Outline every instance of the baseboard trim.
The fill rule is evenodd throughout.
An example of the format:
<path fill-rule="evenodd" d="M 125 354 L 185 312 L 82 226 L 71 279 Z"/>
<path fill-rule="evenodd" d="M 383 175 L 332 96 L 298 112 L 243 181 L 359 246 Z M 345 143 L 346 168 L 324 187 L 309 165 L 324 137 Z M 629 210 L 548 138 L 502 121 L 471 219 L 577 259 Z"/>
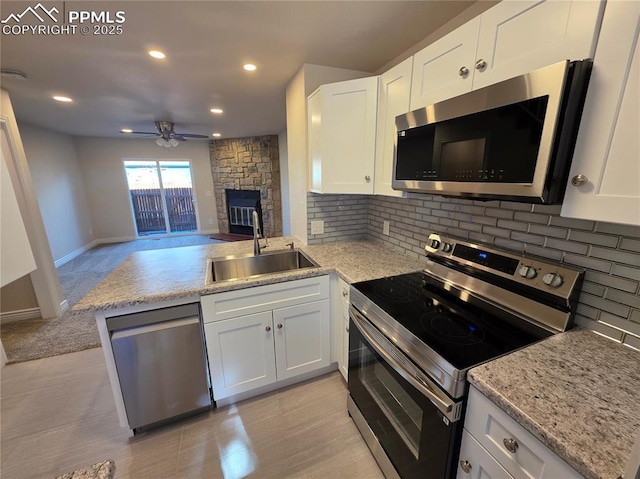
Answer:
<path fill-rule="evenodd" d="M 29 308 L 27 309 L 0 313 L 0 323 L 5 324 L 18 321 L 33 319 L 41 319 L 40 308 Z"/>
<path fill-rule="evenodd" d="M 95 240 L 83 246 L 55 261 L 54 264 L 56 268 L 57 268 L 69 262 L 83 253 L 100 244 L 100 240 Z"/>

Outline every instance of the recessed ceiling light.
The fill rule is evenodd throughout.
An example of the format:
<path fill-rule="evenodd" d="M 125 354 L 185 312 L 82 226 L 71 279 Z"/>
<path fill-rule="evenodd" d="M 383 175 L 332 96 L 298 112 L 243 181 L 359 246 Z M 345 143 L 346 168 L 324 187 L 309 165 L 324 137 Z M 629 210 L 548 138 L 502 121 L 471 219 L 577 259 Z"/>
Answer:
<path fill-rule="evenodd" d="M 210 111 L 215 114 L 222 114 L 223 112 L 223 110 L 219 108 L 212 108 Z"/>
<path fill-rule="evenodd" d="M 247 71 L 255 71 L 257 69 L 256 65 L 252 64 L 246 64 L 242 67 Z"/>
<path fill-rule="evenodd" d="M 1 71 L 1 75 L 3 78 L 12 79 L 23 80 L 27 78 L 26 74 L 23 72 L 16 70 L 6 69 L 2 69 Z"/>
<path fill-rule="evenodd" d="M 215 137 L 221 137 L 221 133 L 213 133 L 212 136 Z"/>
<path fill-rule="evenodd" d="M 154 58 L 159 59 L 163 59 L 167 56 L 162 52 L 157 50 L 151 50 L 147 52 L 149 53 L 148 54 Z"/>
<path fill-rule="evenodd" d="M 70 102 L 74 101 L 70 98 L 65 96 L 53 96 L 53 99 L 60 102 Z"/>
<path fill-rule="evenodd" d="M 124 133 L 132 133 L 133 131 L 133 130 L 128 128 L 125 128 L 121 129 L 121 132 Z"/>

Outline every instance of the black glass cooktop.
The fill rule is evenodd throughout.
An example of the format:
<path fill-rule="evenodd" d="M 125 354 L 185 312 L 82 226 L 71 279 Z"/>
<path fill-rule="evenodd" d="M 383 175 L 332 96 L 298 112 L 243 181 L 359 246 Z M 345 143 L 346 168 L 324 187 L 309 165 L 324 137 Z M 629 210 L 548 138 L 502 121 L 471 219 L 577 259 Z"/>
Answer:
<path fill-rule="evenodd" d="M 418 272 L 357 283 L 353 284 L 354 287 L 457 369 L 463 370 L 528 345 L 551 334 L 543 331 L 533 333 L 530 327 L 513 324 L 486 312 L 426 282 L 423 273 Z"/>

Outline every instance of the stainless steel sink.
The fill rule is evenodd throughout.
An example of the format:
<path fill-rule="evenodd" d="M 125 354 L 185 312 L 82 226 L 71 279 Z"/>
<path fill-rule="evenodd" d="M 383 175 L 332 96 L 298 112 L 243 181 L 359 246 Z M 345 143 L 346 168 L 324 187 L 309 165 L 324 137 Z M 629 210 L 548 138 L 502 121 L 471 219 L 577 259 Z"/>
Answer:
<path fill-rule="evenodd" d="M 214 282 L 232 280 L 269 274 L 293 270 L 318 267 L 318 265 L 301 251 L 297 250 L 277 250 L 279 251 L 265 252 L 259 255 L 248 254 L 244 255 L 237 255 L 218 258 L 208 259 L 205 284 L 210 284 Z"/>

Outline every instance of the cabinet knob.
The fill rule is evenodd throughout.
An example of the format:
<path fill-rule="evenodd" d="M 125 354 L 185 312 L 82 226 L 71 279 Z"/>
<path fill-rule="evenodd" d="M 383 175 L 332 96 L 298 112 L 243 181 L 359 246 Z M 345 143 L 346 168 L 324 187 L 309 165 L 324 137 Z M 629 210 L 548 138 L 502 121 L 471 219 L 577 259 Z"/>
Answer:
<path fill-rule="evenodd" d="M 482 71 L 486 68 L 487 64 L 483 59 L 479 59 L 476 63 L 475 65 L 475 69 L 481 71 Z"/>
<path fill-rule="evenodd" d="M 345 329 L 347 334 L 348 332 L 349 334 L 349 327 L 347 327 Z"/>
<path fill-rule="evenodd" d="M 471 471 L 472 467 L 471 463 L 469 461 L 465 460 L 461 461 L 460 462 L 460 466 L 462 470 L 466 473 L 468 473 Z"/>
<path fill-rule="evenodd" d="M 282 329 L 283 326 L 282 323 L 278 323 L 277 326 L 278 329 Z"/>
<path fill-rule="evenodd" d="M 515 439 L 513 438 L 503 438 L 503 443 L 505 447 L 508 451 L 512 453 L 516 453 L 517 449 L 518 449 L 519 445 Z"/>
<path fill-rule="evenodd" d="M 464 78 L 464 77 L 468 76 L 469 72 L 469 70 L 466 66 L 462 66 L 459 70 L 458 72 L 459 76 Z"/>
<path fill-rule="evenodd" d="M 367 176 L 366 174 L 365 179 L 367 182 L 371 180 L 371 178 L 368 174 Z"/>
<path fill-rule="evenodd" d="M 268 332 L 271 331 L 271 326 L 266 326 L 265 330 Z"/>
<path fill-rule="evenodd" d="M 578 187 L 583 185 L 587 183 L 588 179 L 585 175 L 579 174 L 572 177 L 571 182 L 572 185 Z"/>
<path fill-rule="evenodd" d="M 349 294 L 350 293 L 346 290 L 343 290 L 342 292 L 342 296 L 346 298 Z"/>

